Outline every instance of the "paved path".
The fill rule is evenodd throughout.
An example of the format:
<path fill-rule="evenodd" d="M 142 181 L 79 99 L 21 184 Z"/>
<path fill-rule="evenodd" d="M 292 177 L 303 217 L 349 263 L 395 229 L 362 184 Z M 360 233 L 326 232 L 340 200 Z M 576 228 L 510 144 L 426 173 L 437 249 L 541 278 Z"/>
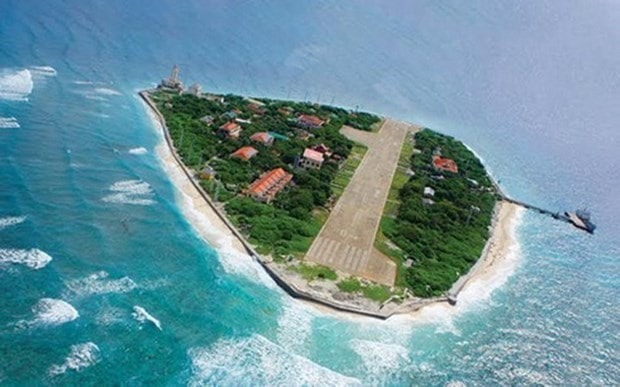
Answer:
<path fill-rule="evenodd" d="M 327 221 L 306 255 L 306 259 L 352 275 L 359 276 L 389 286 L 393 285 L 396 275 L 396 264 L 373 247 L 376 232 L 378 228 L 393 176 L 396 169 L 402 144 L 408 131 L 416 131 L 420 128 L 409 124 L 388 119 L 377 133 L 364 132 L 343 126 L 342 133 L 352 140 L 368 145 L 368 151 L 330 215 Z"/>

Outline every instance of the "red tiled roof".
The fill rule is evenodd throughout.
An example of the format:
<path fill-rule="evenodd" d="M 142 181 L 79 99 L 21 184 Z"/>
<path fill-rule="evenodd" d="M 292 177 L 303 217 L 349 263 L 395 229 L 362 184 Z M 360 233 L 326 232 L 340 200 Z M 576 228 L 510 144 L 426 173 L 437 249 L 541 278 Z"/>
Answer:
<path fill-rule="evenodd" d="M 303 158 L 315 161 L 320 163 L 323 162 L 323 154 L 315 150 L 309 148 L 305 148 L 303 155 Z"/>
<path fill-rule="evenodd" d="M 435 155 L 432 160 L 433 164 L 434 167 L 438 169 L 448 171 L 454 173 L 458 173 L 458 167 L 455 161 L 452 160 L 447 158 L 442 158 L 441 156 Z"/>
<path fill-rule="evenodd" d="M 238 158 L 246 161 L 258 154 L 258 150 L 250 146 L 245 146 L 241 148 L 240 148 L 233 153 L 232 152 L 231 157 Z"/>
<path fill-rule="evenodd" d="M 310 126 L 319 127 L 323 125 L 324 121 L 317 117 L 312 115 L 307 115 L 303 114 L 298 117 L 298 122 L 302 123 L 302 124 Z"/>
<path fill-rule="evenodd" d="M 221 126 L 220 127 L 219 129 L 224 131 L 229 132 L 241 129 L 241 128 L 237 123 L 230 121 Z"/>
<path fill-rule="evenodd" d="M 266 113 L 266 109 L 254 103 L 252 103 L 248 105 L 248 109 L 253 112 L 261 115 Z"/>
<path fill-rule="evenodd" d="M 270 202 L 275 197 L 277 193 L 289 183 L 293 176 L 292 174 L 288 173 L 283 168 L 277 168 L 265 173 L 251 184 L 247 191 L 248 195 Z"/>
<path fill-rule="evenodd" d="M 272 136 L 266 132 L 259 132 L 254 134 L 249 138 L 253 141 L 260 142 L 266 144 L 273 140 L 273 136 Z"/>

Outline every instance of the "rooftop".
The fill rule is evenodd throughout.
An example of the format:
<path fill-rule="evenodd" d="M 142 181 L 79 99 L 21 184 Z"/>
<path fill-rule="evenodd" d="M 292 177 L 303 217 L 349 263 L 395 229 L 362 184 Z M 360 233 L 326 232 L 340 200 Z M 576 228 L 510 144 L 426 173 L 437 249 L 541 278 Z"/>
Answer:
<path fill-rule="evenodd" d="M 323 162 L 323 154 L 315 150 L 308 148 L 306 148 L 303 154 L 303 158 L 315 161 L 321 163 Z"/>
<path fill-rule="evenodd" d="M 432 159 L 433 165 L 436 168 L 442 170 L 448 171 L 454 173 L 458 173 L 458 167 L 455 161 L 447 158 L 444 158 L 438 155 L 434 155 Z"/>
<path fill-rule="evenodd" d="M 241 148 L 240 148 L 231 154 L 231 157 L 241 159 L 246 161 L 249 160 L 257 154 L 258 154 L 258 150 L 250 146 L 245 146 Z"/>
<path fill-rule="evenodd" d="M 219 129 L 224 131 L 229 132 L 241 129 L 240 125 L 234 122 L 230 121 L 221 126 L 220 127 Z"/>
<path fill-rule="evenodd" d="M 270 202 L 280 190 L 286 186 L 293 176 L 292 174 L 288 173 L 282 168 L 277 168 L 265 173 L 251 184 L 247 192 L 251 196 Z"/>
<path fill-rule="evenodd" d="M 311 115 L 307 115 L 303 114 L 298 117 L 298 122 L 308 126 L 321 127 L 324 123 L 324 121 L 318 117 Z"/>
<path fill-rule="evenodd" d="M 249 138 L 253 141 L 260 142 L 266 144 L 272 141 L 274 137 L 269 134 L 270 133 L 264 132 L 258 132 L 254 134 Z"/>

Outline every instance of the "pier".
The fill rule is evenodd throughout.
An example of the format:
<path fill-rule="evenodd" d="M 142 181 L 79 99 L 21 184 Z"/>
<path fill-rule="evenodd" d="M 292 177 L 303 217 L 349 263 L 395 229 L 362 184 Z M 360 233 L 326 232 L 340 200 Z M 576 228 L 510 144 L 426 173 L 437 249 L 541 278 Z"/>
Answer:
<path fill-rule="evenodd" d="M 535 211 L 541 214 L 550 216 L 558 220 L 571 224 L 577 228 L 578 228 L 592 234 L 596 226 L 580 215 L 580 211 L 574 212 L 567 212 L 563 213 L 551 211 L 540 207 L 517 200 L 511 198 L 499 191 L 502 199 L 508 202 L 522 207 L 526 209 Z"/>

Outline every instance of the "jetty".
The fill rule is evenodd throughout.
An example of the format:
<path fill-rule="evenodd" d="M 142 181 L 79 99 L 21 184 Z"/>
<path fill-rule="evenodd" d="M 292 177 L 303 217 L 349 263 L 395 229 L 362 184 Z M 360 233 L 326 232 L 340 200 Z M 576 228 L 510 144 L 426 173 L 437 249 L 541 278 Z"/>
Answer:
<path fill-rule="evenodd" d="M 566 212 L 562 213 L 549 210 L 511 198 L 500 192 L 502 199 L 508 202 L 522 207 L 526 209 L 535 211 L 541 214 L 550 216 L 555 219 L 571 224 L 577 228 L 585 231 L 591 234 L 593 233 L 596 226 L 590 222 L 589 215 L 585 210 L 578 210 L 574 212 Z"/>

